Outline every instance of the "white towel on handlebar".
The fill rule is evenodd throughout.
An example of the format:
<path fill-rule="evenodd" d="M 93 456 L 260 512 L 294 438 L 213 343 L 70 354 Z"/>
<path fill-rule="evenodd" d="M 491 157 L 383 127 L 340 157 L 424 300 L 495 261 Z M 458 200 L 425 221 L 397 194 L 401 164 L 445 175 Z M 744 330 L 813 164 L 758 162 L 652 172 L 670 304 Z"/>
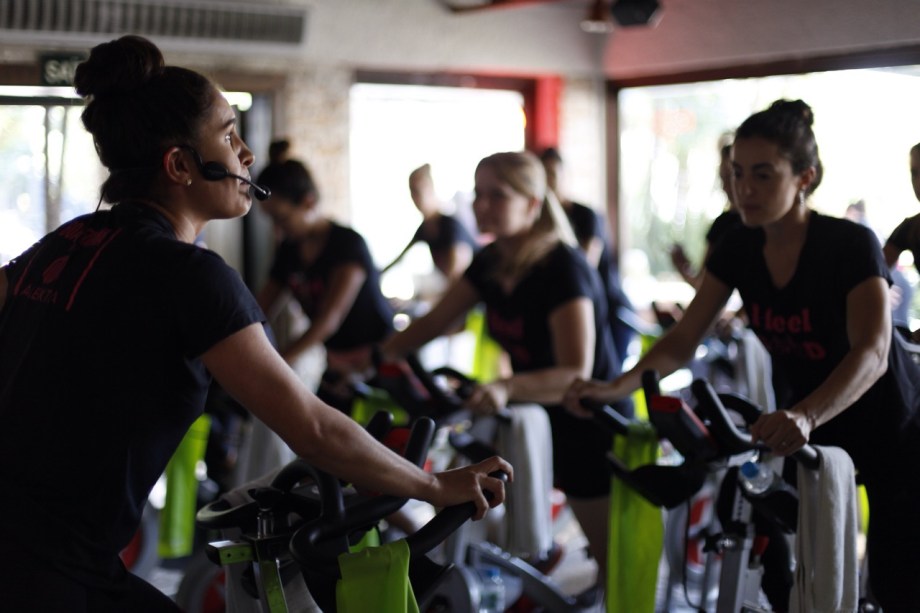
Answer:
<path fill-rule="evenodd" d="M 796 539 L 796 566 L 794 587 L 791 600 L 791 611 L 806 613 L 843 613 L 856 612 L 858 605 L 858 563 L 856 547 L 857 533 L 857 496 L 854 465 L 849 455 L 838 447 L 816 447 L 820 456 L 820 466 L 816 471 L 798 465 L 799 512 Z"/>
<path fill-rule="evenodd" d="M 511 418 L 511 424 L 502 424 L 498 427 L 496 445 L 498 451 L 515 468 L 515 478 L 508 488 L 505 504 L 506 508 L 501 547 L 513 555 L 532 560 L 537 559 L 551 549 L 553 542 L 553 530 L 551 512 L 551 497 L 553 478 L 552 434 L 548 415 L 543 407 L 538 405 L 513 405 L 508 412 Z"/>

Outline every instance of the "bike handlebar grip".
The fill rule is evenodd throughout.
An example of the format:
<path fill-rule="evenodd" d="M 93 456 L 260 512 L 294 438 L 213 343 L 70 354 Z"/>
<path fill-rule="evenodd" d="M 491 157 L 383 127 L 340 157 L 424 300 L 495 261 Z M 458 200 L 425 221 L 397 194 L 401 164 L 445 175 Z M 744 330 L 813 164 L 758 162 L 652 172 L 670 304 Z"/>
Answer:
<path fill-rule="evenodd" d="M 644 370 L 641 376 L 642 389 L 647 400 L 655 396 L 660 396 L 660 374 L 655 370 Z"/>
<path fill-rule="evenodd" d="M 490 445 L 475 438 L 467 432 L 451 432 L 448 437 L 450 445 L 459 453 L 474 463 L 478 463 L 494 456 L 499 455 L 497 450 Z"/>
<path fill-rule="evenodd" d="M 313 469 L 307 462 L 300 458 L 295 458 L 280 470 L 271 482 L 271 486 L 283 490 L 289 490 L 306 476 L 313 476 Z"/>
<path fill-rule="evenodd" d="M 424 463 L 429 449 L 433 440 L 436 427 L 434 421 L 427 417 L 420 417 L 413 422 L 404 457 L 416 465 L 421 467 Z"/>
<path fill-rule="evenodd" d="M 727 443 L 743 450 L 764 449 L 762 444 L 754 442 L 750 434 L 740 431 L 729 416 L 725 407 L 719 396 L 708 382 L 702 379 L 696 379 L 691 385 L 692 393 L 706 412 L 706 416 L 710 421 L 711 429 L 716 435 L 717 440 L 724 437 L 730 440 L 719 440 L 720 444 Z M 790 456 L 807 468 L 814 470 L 818 468 L 820 461 L 820 457 L 817 451 L 813 446 L 807 444 Z"/>
<path fill-rule="evenodd" d="M 430 396 L 437 404 L 435 408 L 439 414 L 444 414 L 453 412 L 461 409 L 463 404 L 461 399 L 456 394 L 450 393 L 435 382 L 433 375 L 430 371 L 423 366 L 417 354 L 413 353 L 406 356 L 405 360 L 409 367 L 411 372 L 418 380 Z M 466 386 L 471 388 L 471 384 Z"/>
<path fill-rule="evenodd" d="M 628 432 L 630 424 L 630 420 L 608 405 L 593 399 L 587 398 L 583 398 L 579 400 L 582 407 L 594 413 L 596 419 L 612 430 L 616 434 L 626 436 Z"/>
<path fill-rule="evenodd" d="M 472 501 L 463 504 L 444 508 L 431 520 L 415 533 L 406 538 L 410 551 L 410 556 L 417 556 L 426 554 L 441 543 L 476 513 L 476 506 Z M 497 478 L 507 484 L 508 475 L 502 471 L 496 471 L 489 474 L 490 477 Z M 491 491 L 483 491 L 487 501 L 491 502 L 494 496 Z"/>
<path fill-rule="evenodd" d="M 389 411 L 377 410 L 365 426 L 366 431 L 374 438 L 379 441 L 383 439 L 393 428 L 393 416 Z"/>
<path fill-rule="evenodd" d="M 739 445 L 747 449 L 754 449 L 754 444 L 751 437 L 748 433 L 740 431 L 729 416 L 726 409 L 721 400 L 707 380 L 697 379 L 691 383 L 691 390 L 704 412 L 704 417 L 709 419 L 712 431 L 716 433 L 717 437 L 722 444 Z"/>
<path fill-rule="evenodd" d="M 431 375 L 435 376 L 439 375 L 446 376 L 456 381 L 459 385 L 457 392 L 459 397 L 464 399 L 469 397 L 472 393 L 477 382 L 474 379 L 450 366 L 442 366 L 431 371 Z"/>
<path fill-rule="evenodd" d="M 746 398 L 738 395 L 729 393 L 723 394 L 719 393 L 718 396 L 723 405 L 728 409 L 735 411 L 742 417 L 746 424 L 752 424 L 762 415 L 762 409 Z"/>
<path fill-rule="evenodd" d="M 327 521 L 323 518 L 308 523 L 298 530 L 291 539 L 289 547 L 294 558 L 303 566 L 312 570 L 329 575 L 339 575 L 337 554 L 324 553 L 320 545 L 323 541 L 345 535 L 360 527 L 372 525 L 395 510 L 392 506 L 398 503 L 397 510 L 406 500 L 386 496 L 376 498 L 349 509 L 348 517 L 343 520 Z M 444 508 L 419 530 L 405 539 L 412 556 L 424 555 L 442 542 L 452 533 L 476 513 L 475 503 L 469 502 L 460 505 Z M 508 475 L 500 470 L 488 475 L 506 482 Z M 493 497 L 491 492 L 485 490 L 484 495 L 489 502 Z"/>
<path fill-rule="evenodd" d="M 817 470 L 820 465 L 820 455 L 814 446 L 807 444 L 792 454 L 796 461 L 811 470 Z"/>

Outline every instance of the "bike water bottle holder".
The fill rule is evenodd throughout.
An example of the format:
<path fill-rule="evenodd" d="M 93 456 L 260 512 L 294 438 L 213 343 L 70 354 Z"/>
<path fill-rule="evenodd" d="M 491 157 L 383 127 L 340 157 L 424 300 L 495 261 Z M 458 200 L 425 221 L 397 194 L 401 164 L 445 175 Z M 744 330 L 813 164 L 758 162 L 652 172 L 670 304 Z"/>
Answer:
<path fill-rule="evenodd" d="M 744 488 L 739 486 L 741 493 L 751 504 L 755 510 L 788 534 L 795 534 L 797 522 L 799 497 L 796 490 L 784 481 L 779 480 L 774 488 L 762 494 L 754 494 L 747 492 Z"/>

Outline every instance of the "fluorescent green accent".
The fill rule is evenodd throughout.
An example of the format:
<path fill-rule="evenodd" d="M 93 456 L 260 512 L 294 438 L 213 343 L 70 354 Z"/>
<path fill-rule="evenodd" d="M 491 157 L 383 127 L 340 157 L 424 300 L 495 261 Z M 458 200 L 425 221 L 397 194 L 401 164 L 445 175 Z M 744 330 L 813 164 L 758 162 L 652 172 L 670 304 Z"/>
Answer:
<path fill-rule="evenodd" d="M 160 513 L 158 553 L 161 558 L 172 558 L 188 556 L 192 553 L 197 505 L 197 494 L 199 483 L 195 473 L 197 463 L 204 459 L 210 427 L 210 417 L 204 413 L 191 426 L 180 443 L 166 467 L 166 494 L 164 506 Z"/>
<path fill-rule="evenodd" d="M 465 329 L 474 335 L 475 341 L 471 378 L 476 381 L 483 382 L 489 382 L 498 379 L 500 375 L 499 371 L 501 362 L 502 348 L 488 333 L 485 314 L 483 308 L 474 308 L 467 315 Z"/>
<path fill-rule="evenodd" d="M 379 547 L 381 544 L 379 531 L 375 527 L 365 533 L 363 537 L 355 544 L 349 546 L 349 553 L 355 553 L 371 547 Z"/>
<path fill-rule="evenodd" d="M 859 526 L 860 532 L 865 535 L 868 534 L 869 518 L 869 503 L 866 489 L 864 485 L 859 485 L 857 490 L 858 498 Z"/>
<path fill-rule="evenodd" d="M 634 415 L 637 420 L 642 421 L 648 421 L 648 411 L 645 397 L 643 391 L 640 389 L 632 394 L 632 398 L 634 405 Z M 645 355 L 650 348 L 655 344 L 659 337 L 646 334 L 640 335 L 640 355 Z"/>
<path fill-rule="evenodd" d="M 347 553 L 339 555 L 339 562 L 342 578 L 336 585 L 336 600 L 338 613 L 420 613 L 408 577 L 409 550 L 405 540 L 400 540 L 378 547 L 368 548 L 356 553 Z"/>
<path fill-rule="evenodd" d="M 253 547 L 250 543 L 244 543 L 227 540 L 209 543 L 209 547 L 213 547 L 217 550 L 221 567 L 239 563 L 253 561 L 255 558 Z"/>
<path fill-rule="evenodd" d="M 365 426 L 378 411 L 384 411 L 388 412 L 392 415 L 394 425 L 408 425 L 410 420 L 407 412 L 395 403 L 386 391 L 372 387 L 367 397 L 356 397 L 353 402 L 351 410 L 351 417 L 358 423 Z"/>
<path fill-rule="evenodd" d="M 662 552 L 664 529 L 661 510 L 622 482 L 614 480 L 611 490 L 608 550 L 608 573 L 606 591 L 607 613 L 654 613 L 658 568 Z M 613 452 L 629 469 L 655 462 L 658 455 L 658 443 L 657 436 L 652 426 L 646 422 L 640 422 L 631 426 L 628 436 L 615 436 Z"/>
<path fill-rule="evenodd" d="M 288 611 L 279 569 L 277 560 L 272 559 L 259 562 L 260 577 L 264 591 L 265 600 L 267 601 L 268 609 L 267 613 L 287 613 Z"/>

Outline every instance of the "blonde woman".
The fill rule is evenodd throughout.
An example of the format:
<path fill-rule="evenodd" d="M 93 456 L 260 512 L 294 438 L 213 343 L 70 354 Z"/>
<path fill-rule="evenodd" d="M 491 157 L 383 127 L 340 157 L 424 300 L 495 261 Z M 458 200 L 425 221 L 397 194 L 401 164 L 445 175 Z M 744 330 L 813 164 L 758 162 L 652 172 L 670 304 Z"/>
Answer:
<path fill-rule="evenodd" d="M 509 354 L 513 375 L 478 385 L 469 401 L 469 408 L 481 414 L 492 414 L 512 403 L 533 403 L 545 407 L 552 428 L 553 468 L 556 485 L 563 490 L 589 541 L 590 550 L 600 567 L 599 577 L 605 577 L 606 524 L 610 479 L 603 467 L 605 454 L 611 447 L 611 436 L 602 429 L 569 414 L 560 406 L 565 389 L 579 377 L 618 372 L 607 319 L 606 299 L 599 277 L 578 250 L 573 234 L 559 203 L 547 189 L 545 171 L 538 157 L 526 152 L 495 153 L 481 160 L 475 171 L 475 196 L 473 208 L 480 231 L 494 236 L 494 241 L 480 250 L 462 277 L 452 284 L 431 311 L 382 345 L 385 356 L 397 357 L 413 351 L 451 327 L 456 320 L 480 302 L 484 303 L 489 332 Z"/>

